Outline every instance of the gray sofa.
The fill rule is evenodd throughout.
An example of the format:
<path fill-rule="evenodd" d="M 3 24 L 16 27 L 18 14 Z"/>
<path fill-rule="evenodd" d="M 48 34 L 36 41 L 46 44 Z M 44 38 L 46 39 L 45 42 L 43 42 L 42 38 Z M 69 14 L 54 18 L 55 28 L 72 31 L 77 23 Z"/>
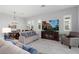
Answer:
<path fill-rule="evenodd" d="M 19 41 L 24 44 L 28 44 L 38 39 L 39 39 L 39 35 L 34 31 L 25 31 L 20 33 Z"/>
<path fill-rule="evenodd" d="M 29 52 L 24 50 L 13 44 L 9 41 L 5 41 L 4 39 L 0 39 L 0 54 L 31 54 Z"/>
<path fill-rule="evenodd" d="M 70 32 L 69 35 L 66 36 L 65 34 L 61 39 L 61 43 L 65 45 L 69 46 L 69 48 L 70 50 L 72 46 L 76 46 L 79 47 L 79 32 Z"/>

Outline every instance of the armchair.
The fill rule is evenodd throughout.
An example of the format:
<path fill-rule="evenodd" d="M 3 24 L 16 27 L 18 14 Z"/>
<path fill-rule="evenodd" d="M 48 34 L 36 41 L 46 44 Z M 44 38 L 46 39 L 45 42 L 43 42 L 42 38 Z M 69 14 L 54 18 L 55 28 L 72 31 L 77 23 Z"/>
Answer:
<path fill-rule="evenodd" d="M 69 46 L 69 48 L 70 50 L 72 46 L 76 46 L 79 47 L 79 32 L 70 32 L 68 36 L 66 36 L 62 37 L 61 42 L 63 44 Z"/>

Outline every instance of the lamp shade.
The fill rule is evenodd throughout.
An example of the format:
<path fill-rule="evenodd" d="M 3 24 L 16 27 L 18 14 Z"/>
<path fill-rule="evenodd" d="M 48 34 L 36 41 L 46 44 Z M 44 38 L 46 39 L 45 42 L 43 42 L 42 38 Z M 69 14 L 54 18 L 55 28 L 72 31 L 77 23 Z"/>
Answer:
<path fill-rule="evenodd" d="M 2 33 L 7 33 L 11 32 L 11 28 L 2 28 Z"/>

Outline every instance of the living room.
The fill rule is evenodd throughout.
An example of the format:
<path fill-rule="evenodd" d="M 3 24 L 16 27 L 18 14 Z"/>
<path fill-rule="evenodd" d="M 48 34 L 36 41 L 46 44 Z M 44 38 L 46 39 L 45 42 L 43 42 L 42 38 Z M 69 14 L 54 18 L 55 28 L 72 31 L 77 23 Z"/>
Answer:
<path fill-rule="evenodd" d="M 27 54 L 26 50 L 27 51 L 33 54 L 78 54 L 79 52 L 79 35 L 78 31 L 79 33 L 78 27 L 79 23 L 78 18 L 79 20 L 79 6 L 77 5 L 14 5 L 16 6 L 10 5 L 0 5 L 0 39 L 4 39 L 0 42 L 6 41 L 10 41 L 12 42 L 6 44 L 10 44 L 13 43 L 13 45 L 16 45 L 16 49 L 15 50 L 19 52 L 14 52 L 14 50 L 7 52 L 9 51 L 6 51 L 7 46 L 6 48 L 0 48 L 1 51 L 0 52 L 2 54 L 14 54 L 12 53 L 16 54 L 18 53 Z M 26 46 L 32 48 L 33 48 L 32 51 L 27 50 Z M 19 45 L 21 49 L 20 52 L 18 51 L 19 47 L 18 49 Z M 23 44 L 24 48 L 21 47 Z M 25 51 L 22 51 L 23 48 Z M 0 44 L 2 45 L 4 43 Z"/>

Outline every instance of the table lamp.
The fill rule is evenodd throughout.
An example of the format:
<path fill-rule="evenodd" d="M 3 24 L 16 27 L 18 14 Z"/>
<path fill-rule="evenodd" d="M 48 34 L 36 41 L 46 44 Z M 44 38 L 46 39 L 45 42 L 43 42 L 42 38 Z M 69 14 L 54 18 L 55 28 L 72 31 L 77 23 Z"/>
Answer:
<path fill-rule="evenodd" d="M 5 40 L 7 36 L 6 35 L 6 34 L 11 32 L 11 28 L 2 28 L 2 33 L 4 34 L 4 38 Z"/>

